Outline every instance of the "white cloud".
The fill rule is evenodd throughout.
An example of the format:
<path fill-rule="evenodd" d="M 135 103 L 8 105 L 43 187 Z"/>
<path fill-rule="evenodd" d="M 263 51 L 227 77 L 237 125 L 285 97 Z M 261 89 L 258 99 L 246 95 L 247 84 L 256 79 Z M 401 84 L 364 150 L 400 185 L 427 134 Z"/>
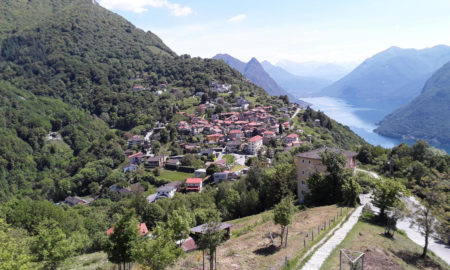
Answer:
<path fill-rule="evenodd" d="M 100 0 L 99 3 L 106 8 L 110 9 L 126 11 L 130 11 L 136 13 L 142 13 L 148 11 L 148 8 L 166 8 L 170 11 L 172 15 L 177 16 L 185 16 L 190 14 L 194 11 L 188 6 L 182 6 L 179 4 L 170 2 L 167 0 Z"/>
<path fill-rule="evenodd" d="M 246 19 L 247 15 L 245 14 L 238 14 L 234 16 L 229 19 L 228 18 L 228 22 L 236 22 L 241 21 L 245 19 Z"/>

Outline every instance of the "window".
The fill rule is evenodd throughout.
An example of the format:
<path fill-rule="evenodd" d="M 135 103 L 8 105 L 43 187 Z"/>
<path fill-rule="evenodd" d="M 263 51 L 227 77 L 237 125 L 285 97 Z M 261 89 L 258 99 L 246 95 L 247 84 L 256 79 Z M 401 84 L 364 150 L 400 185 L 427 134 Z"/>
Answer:
<path fill-rule="evenodd" d="M 304 161 L 306 160 L 302 159 L 302 163 L 306 162 Z"/>
<path fill-rule="evenodd" d="M 311 160 L 308 160 L 308 164 L 311 164 Z"/>
<path fill-rule="evenodd" d="M 302 175 L 306 174 L 304 173 L 306 172 L 302 171 Z"/>
<path fill-rule="evenodd" d="M 305 186 L 306 185 L 305 181 L 302 181 L 302 185 Z"/>

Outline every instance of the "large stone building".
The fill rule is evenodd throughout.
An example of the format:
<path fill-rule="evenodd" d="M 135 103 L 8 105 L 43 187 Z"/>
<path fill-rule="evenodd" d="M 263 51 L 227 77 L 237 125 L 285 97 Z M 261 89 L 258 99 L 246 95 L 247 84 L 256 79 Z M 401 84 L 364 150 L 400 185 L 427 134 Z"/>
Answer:
<path fill-rule="evenodd" d="M 356 161 L 356 157 L 357 153 L 349 151 L 333 148 L 323 147 L 307 152 L 301 153 L 296 156 L 296 162 L 298 178 L 297 180 L 298 194 L 299 200 L 303 203 L 305 196 L 309 191 L 307 184 L 306 179 L 310 176 L 315 172 L 326 173 L 326 167 L 322 163 L 321 154 L 327 151 L 338 152 L 344 154 L 347 158 L 346 168 L 356 169 L 357 164 Z"/>

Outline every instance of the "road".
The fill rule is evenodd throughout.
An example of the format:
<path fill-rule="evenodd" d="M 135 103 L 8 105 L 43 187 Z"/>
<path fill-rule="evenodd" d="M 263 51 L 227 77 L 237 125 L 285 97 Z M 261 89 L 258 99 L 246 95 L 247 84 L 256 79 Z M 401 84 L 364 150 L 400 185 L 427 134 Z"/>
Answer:
<path fill-rule="evenodd" d="M 296 115 L 300 112 L 300 108 L 297 108 L 297 109 L 293 115 L 292 115 L 290 119 L 291 119 L 291 120 L 295 118 Z"/>
<path fill-rule="evenodd" d="M 357 168 L 356 170 L 360 172 L 363 172 L 368 174 L 372 176 L 377 179 L 380 179 L 379 175 L 373 172 Z"/>
<path fill-rule="evenodd" d="M 412 241 L 419 245 L 423 247 L 425 242 L 424 238 L 419 231 L 417 227 L 411 227 L 412 222 L 410 218 L 405 218 L 397 222 L 397 228 L 403 230 Z M 430 239 L 429 246 L 428 244 L 428 249 L 432 251 L 443 260 L 450 265 L 450 246 L 444 244 L 440 242 Z M 405 197 L 402 199 L 405 203 L 407 208 L 412 212 L 416 210 L 417 208 L 421 206 L 420 202 L 414 197 L 410 196 L 411 197 Z"/>

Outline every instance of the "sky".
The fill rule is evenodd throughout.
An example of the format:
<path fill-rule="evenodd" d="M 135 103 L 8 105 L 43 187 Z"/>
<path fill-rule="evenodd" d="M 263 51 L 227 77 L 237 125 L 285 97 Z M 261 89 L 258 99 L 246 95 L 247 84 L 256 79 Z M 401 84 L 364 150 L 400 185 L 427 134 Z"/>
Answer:
<path fill-rule="evenodd" d="M 203 0 L 98 0 L 99 4 L 121 15 L 141 29 L 155 33 L 173 50 L 178 54 L 190 54 L 191 56 L 212 57 L 218 53 L 227 53 L 246 62 L 252 57 L 262 60 L 267 60 L 275 64 L 284 60 L 299 62 L 356 63 L 392 46 L 407 48 L 423 48 L 441 44 L 450 45 L 450 0 L 281 0 L 277 1 L 261 0 L 229 0 L 223 1 Z"/>

